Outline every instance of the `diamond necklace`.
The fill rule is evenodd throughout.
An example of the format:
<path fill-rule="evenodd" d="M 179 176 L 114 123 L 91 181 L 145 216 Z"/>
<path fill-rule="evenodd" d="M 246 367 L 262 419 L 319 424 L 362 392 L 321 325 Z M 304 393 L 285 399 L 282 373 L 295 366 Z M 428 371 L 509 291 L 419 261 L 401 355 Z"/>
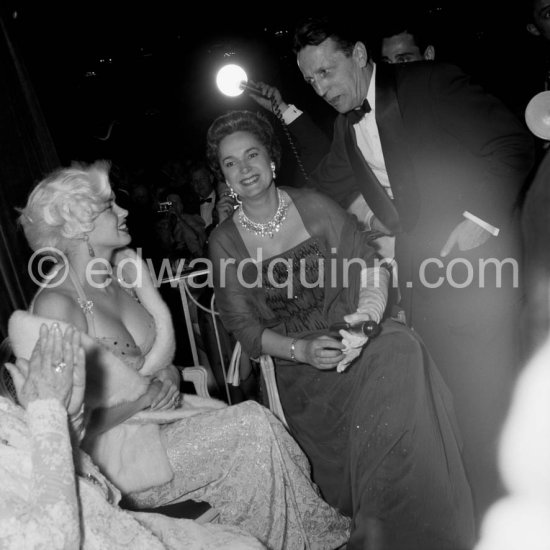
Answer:
<path fill-rule="evenodd" d="M 239 222 L 244 229 L 262 237 L 268 237 L 273 238 L 275 233 L 279 231 L 283 222 L 286 218 L 289 204 L 285 193 L 279 189 L 277 190 L 278 198 L 278 207 L 276 212 L 272 219 L 264 223 L 258 223 L 251 220 L 247 217 L 242 206 L 240 208 L 238 216 Z"/>

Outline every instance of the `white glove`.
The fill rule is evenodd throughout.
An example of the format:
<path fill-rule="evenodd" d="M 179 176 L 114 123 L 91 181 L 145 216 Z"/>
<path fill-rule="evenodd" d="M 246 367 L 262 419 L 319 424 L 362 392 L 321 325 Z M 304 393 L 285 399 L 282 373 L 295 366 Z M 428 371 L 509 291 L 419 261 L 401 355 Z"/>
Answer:
<path fill-rule="evenodd" d="M 385 268 L 375 267 L 362 269 L 361 276 L 361 287 L 359 296 L 357 312 L 344 316 L 344 321 L 352 325 L 358 324 L 366 321 L 373 320 L 379 323 L 386 307 L 389 278 L 389 273 Z M 368 337 L 361 332 L 342 329 L 339 332 L 343 338 L 341 343 L 345 346 L 342 352 L 345 357 L 337 364 L 337 372 L 342 372 L 360 355 L 362 348 L 368 343 Z"/>
<path fill-rule="evenodd" d="M 361 332 L 352 332 L 342 329 L 338 331 L 343 338 L 341 343 L 345 346 L 342 352 L 345 357 L 337 364 L 337 372 L 343 372 L 360 354 L 364 345 L 368 342 L 368 337 Z M 346 318 L 351 316 L 347 316 L 343 318 L 348 322 Z"/>
<path fill-rule="evenodd" d="M 370 315 L 369 320 L 371 319 L 379 323 L 382 318 L 387 302 L 388 288 L 390 275 L 387 269 L 378 267 L 372 267 L 361 270 L 361 285 L 358 302 L 357 313 L 367 313 Z M 358 319 L 346 322 L 354 323 L 366 320 L 368 319 Z"/>
<path fill-rule="evenodd" d="M 349 365 L 354 360 L 360 355 L 362 348 L 368 343 L 368 337 L 361 331 L 351 331 L 343 329 L 339 330 L 339 332 L 342 337 L 342 344 L 345 346 L 342 352 L 345 356 L 339 363 L 337 366 L 337 372 L 343 372 Z M 349 324 L 353 325 L 372 320 L 372 316 L 367 313 L 355 312 L 355 313 L 344 316 L 344 321 Z"/>

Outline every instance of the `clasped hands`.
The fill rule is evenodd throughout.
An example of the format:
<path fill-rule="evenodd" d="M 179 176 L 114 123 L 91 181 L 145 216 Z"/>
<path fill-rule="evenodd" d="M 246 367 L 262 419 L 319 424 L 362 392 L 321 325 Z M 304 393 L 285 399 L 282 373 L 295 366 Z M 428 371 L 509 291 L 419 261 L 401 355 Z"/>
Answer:
<path fill-rule="evenodd" d="M 330 370 L 336 368 L 337 372 L 342 372 L 360 355 L 363 348 L 368 343 L 368 337 L 361 333 L 340 328 L 339 333 L 342 337 L 341 341 L 329 336 L 322 336 L 309 340 L 305 340 L 304 358 L 306 362 L 321 370 Z M 365 312 L 355 311 L 357 312 L 343 316 L 344 321 L 352 325 L 372 320 L 372 316 Z"/>
<path fill-rule="evenodd" d="M 150 382 L 145 394 L 140 398 L 145 408 L 149 410 L 166 410 L 174 408 L 179 405 L 180 394 L 178 374 L 174 374 L 173 367 L 168 367 L 157 372 L 154 376 L 149 378 Z"/>

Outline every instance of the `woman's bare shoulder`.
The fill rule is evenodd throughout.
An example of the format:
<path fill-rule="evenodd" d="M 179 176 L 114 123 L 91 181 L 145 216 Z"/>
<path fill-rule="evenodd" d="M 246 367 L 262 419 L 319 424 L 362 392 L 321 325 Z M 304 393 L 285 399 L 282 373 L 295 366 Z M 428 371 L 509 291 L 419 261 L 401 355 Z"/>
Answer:
<path fill-rule="evenodd" d="M 33 312 L 37 315 L 48 318 L 66 322 L 72 324 L 82 331 L 87 332 L 87 322 L 83 312 L 79 305 L 76 297 L 68 290 L 62 287 L 55 288 L 45 288 L 36 296 L 33 306 Z"/>

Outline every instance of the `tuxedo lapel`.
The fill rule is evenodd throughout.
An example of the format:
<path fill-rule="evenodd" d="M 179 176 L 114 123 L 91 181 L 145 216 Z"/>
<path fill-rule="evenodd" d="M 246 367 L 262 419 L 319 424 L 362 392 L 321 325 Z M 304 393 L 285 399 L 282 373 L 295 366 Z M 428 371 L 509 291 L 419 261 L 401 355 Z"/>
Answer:
<path fill-rule="evenodd" d="M 354 173 L 357 185 L 366 202 L 375 215 L 388 229 L 394 233 L 400 232 L 400 224 L 398 211 L 367 163 L 357 145 L 354 126 L 350 120 L 346 120 L 346 126 L 344 132 L 344 139 L 349 160 Z"/>
<path fill-rule="evenodd" d="M 394 198 L 394 202 L 400 217 L 401 225 L 404 230 L 410 230 L 416 223 L 419 213 L 419 196 L 413 166 L 410 155 L 397 94 L 396 83 L 396 68 L 386 64 L 378 64 L 376 79 L 376 119 L 387 171 Z"/>

